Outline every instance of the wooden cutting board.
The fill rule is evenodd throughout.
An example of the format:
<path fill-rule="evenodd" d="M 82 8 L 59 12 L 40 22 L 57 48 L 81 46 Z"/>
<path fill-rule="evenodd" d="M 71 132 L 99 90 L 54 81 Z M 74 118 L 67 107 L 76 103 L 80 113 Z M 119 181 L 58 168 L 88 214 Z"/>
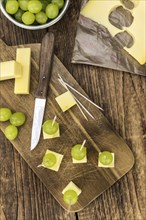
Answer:
<path fill-rule="evenodd" d="M 87 122 L 81 114 L 77 106 L 72 107 L 71 109 L 64 113 L 63 113 L 54 98 L 66 91 L 58 81 L 58 74 L 62 75 L 62 78 L 81 93 L 87 96 L 86 94 L 56 56 L 54 56 L 54 60 L 49 92 L 45 111 L 44 120 L 51 119 L 56 115 L 60 125 L 61 137 L 48 140 L 43 140 L 42 134 L 38 145 L 34 151 L 30 151 L 31 130 L 32 126 L 34 103 L 34 94 L 38 85 L 39 73 L 39 62 L 40 44 L 33 44 L 14 46 L 7 46 L 1 39 L 0 44 L 0 48 L 1 54 L 0 61 L 6 61 L 14 59 L 16 58 L 16 47 L 30 47 L 32 50 L 32 56 L 31 63 L 32 67 L 31 72 L 31 84 L 30 95 L 14 95 L 14 80 L 2 81 L 0 83 L 0 91 L 1 95 L 0 106 L 9 108 L 13 111 L 20 111 L 24 112 L 27 118 L 25 125 L 19 128 L 19 135 L 17 139 L 11 142 L 20 154 L 60 204 L 63 208 L 67 209 L 68 208 L 63 201 L 62 191 L 70 181 L 73 181 L 82 191 L 76 204 L 71 207 L 71 212 L 80 211 L 104 191 L 111 186 L 125 174 L 130 170 L 134 163 L 134 159 L 131 151 L 124 141 L 114 130 L 102 113 L 102 112 L 81 97 L 77 96 L 77 97 L 95 117 L 95 120 L 89 119 Z M 61 166 L 58 172 L 57 172 L 43 168 L 37 168 L 41 161 L 47 149 L 63 154 L 64 156 Z M 70 153 L 72 146 L 78 143 L 82 143 L 84 139 L 88 140 L 86 144 L 88 161 L 86 164 L 73 164 Z M 115 167 L 110 169 L 98 168 L 97 163 L 98 153 L 103 150 L 107 150 L 115 153 Z M 8 122 L 1 123 L 1 129 L 3 132 L 8 123 Z"/>

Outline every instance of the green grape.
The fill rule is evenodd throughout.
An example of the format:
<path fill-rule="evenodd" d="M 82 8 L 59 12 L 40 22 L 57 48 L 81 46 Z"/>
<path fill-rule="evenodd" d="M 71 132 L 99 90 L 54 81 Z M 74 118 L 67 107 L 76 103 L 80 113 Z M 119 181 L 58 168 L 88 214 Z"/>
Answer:
<path fill-rule="evenodd" d="M 44 12 L 40 12 L 36 14 L 36 21 L 40 24 L 45 24 L 46 23 L 48 18 L 47 17 L 45 13 Z"/>
<path fill-rule="evenodd" d="M 17 113 L 12 114 L 10 118 L 10 122 L 12 125 L 19 126 L 23 125 L 25 122 L 25 118 L 26 120 L 24 113 L 20 112 L 15 112 Z"/>
<path fill-rule="evenodd" d="M 43 127 L 43 131 L 47 134 L 51 135 L 56 133 L 59 128 L 59 126 L 57 122 L 55 121 L 52 127 L 53 120 L 48 120 L 44 122 Z"/>
<path fill-rule="evenodd" d="M 87 152 L 86 153 L 86 149 L 84 146 L 81 150 L 82 145 L 80 144 L 76 144 L 78 145 L 73 146 L 71 150 L 71 154 L 73 158 L 77 160 L 81 160 L 85 157 Z"/>
<path fill-rule="evenodd" d="M 22 20 L 24 24 L 29 25 L 33 24 L 35 20 L 35 15 L 32 13 L 28 11 L 26 12 L 22 15 Z"/>
<path fill-rule="evenodd" d="M 23 11 L 27 11 L 28 5 L 28 1 L 30 0 L 18 0 L 19 6 Z"/>
<path fill-rule="evenodd" d="M 16 12 L 14 16 L 15 18 L 18 22 L 22 22 L 22 16 L 24 12 L 24 11 L 19 8 L 17 12 Z"/>
<path fill-rule="evenodd" d="M 73 190 L 68 190 L 64 193 L 63 198 L 64 202 L 68 205 L 73 205 L 77 202 L 78 198 L 78 197 L 77 193 Z"/>
<path fill-rule="evenodd" d="M 42 161 L 43 166 L 47 167 L 45 168 L 50 168 L 54 166 L 55 165 L 57 161 L 56 156 L 52 153 L 47 153 L 43 158 L 43 163 Z"/>
<path fill-rule="evenodd" d="M 47 0 L 41 0 L 42 7 L 42 11 L 45 11 L 47 5 L 49 4 Z"/>
<path fill-rule="evenodd" d="M 64 0 L 52 0 L 52 3 L 54 3 L 58 5 L 59 9 L 63 8 L 64 4 Z"/>
<path fill-rule="evenodd" d="M 32 13 L 36 13 L 35 14 L 41 11 L 42 9 L 42 5 L 40 1 L 32 0 L 28 2 L 28 11 Z"/>
<path fill-rule="evenodd" d="M 57 17 L 59 13 L 59 8 L 57 4 L 55 4 L 51 3 L 47 5 L 46 10 L 46 14 L 49 19 L 53 19 Z"/>
<path fill-rule="evenodd" d="M 17 137 L 18 133 L 18 130 L 16 126 L 12 125 L 8 125 L 5 130 L 4 133 L 7 139 L 9 140 L 13 140 Z"/>
<path fill-rule="evenodd" d="M 6 6 L 6 11 L 10 14 L 15 14 L 17 11 L 19 6 L 17 1 L 15 0 L 11 1 L 7 1 Z"/>
<path fill-rule="evenodd" d="M 111 164 L 113 160 L 113 156 L 110 152 L 106 151 L 104 151 L 100 153 L 99 158 L 100 163 L 104 164 L 102 165 L 107 165 Z"/>
<path fill-rule="evenodd" d="M 10 119 L 10 118 L 12 114 L 11 110 L 7 108 L 0 108 L 0 121 L 4 122 Z"/>

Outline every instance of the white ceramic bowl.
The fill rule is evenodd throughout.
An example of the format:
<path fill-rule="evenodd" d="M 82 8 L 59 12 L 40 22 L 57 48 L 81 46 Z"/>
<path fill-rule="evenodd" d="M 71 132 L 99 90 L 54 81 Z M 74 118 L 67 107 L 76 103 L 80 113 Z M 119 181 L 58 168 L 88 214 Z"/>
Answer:
<path fill-rule="evenodd" d="M 0 1 L 0 7 L 2 12 L 8 19 L 9 20 L 17 26 L 18 26 L 25 29 L 32 30 L 37 30 L 46 28 L 51 26 L 59 21 L 63 16 L 67 10 L 70 2 L 70 0 L 65 0 L 65 2 L 64 6 L 61 10 L 61 11 L 58 16 L 54 19 L 50 21 L 45 24 L 41 25 L 26 25 L 15 20 L 11 15 L 7 13 L 4 7 L 3 0 L 1 3 L 1 0 Z"/>

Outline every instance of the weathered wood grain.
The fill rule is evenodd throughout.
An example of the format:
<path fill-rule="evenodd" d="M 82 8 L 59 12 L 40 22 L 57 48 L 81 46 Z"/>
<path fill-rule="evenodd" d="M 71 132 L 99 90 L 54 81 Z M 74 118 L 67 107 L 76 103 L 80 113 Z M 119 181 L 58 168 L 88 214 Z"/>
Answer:
<path fill-rule="evenodd" d="M 82 220 L 86 219 L 95 220 L 99 219 L 104 220 L 141 220 L 145 219 L 145 187 L 144 168 L 145 162 L 144 157 L 146 142 L 146 78 L 137 76 L 130 74 L 96 67 L 81 65 L 76 65 L 70 64 L 76 29 L 76 23 L 79 13 L 79 8 L 81 0 L 71 1 L 71 5 L 67 13 L 59 23 L 50 28 L 55 34 L 56 38 L 55 49 L 55 53 L 90 97 L 93 100 L 105 109 L 105 115 L 115 128 L 126 141 L 136 157 L 136 163 L 132 170 L 124 177 L 81 212 L 78 213 L 78 219 Z M 3 160 L 3 166 L 0 166 L 2 174 L 5 178 L 5 183 L 10 179 L 11 187 L 6 187 L 1 185 L 1 203 L 3 200 L 3 209 L 0 210 L 2 220 L 9 219 L 17 219 L 22 220 L 35 219 L 39 219 L 34 213 L 43 211 L 42 220 L 52 220 L 65 219 L 65 213 L 54 199 L 42 185 L 40 192 L 40 181 L 39 181 L 16 151 L 0 132 L 0 140 L 1 146 L 0 148 L 1 158 L 8 157 L 10 166 L 8 166 L 6 160 Z M 2 37 L 8 45 L 12 45 L 28 43 L 39 43 L 47 30 L 35 31 L 29 31 L 18 28 L 11 23 L 2 15 L 0 23 L 1 25 L 0 31 Z M 35 188 L 35 194 L 25 193 L 27 188 L 32 190 Z M 25 201 L 32 201 L 32 206 L 28 207 L 27 202 L 24 203 L 24 192 L 25 194 Z M 28 178 L 28 171 L 33 177 L 26 181 Z M 10 192 L 11 196 L 7 196 L 6 192 Z M 75 216 L 71 215 L 70 219 L 73 220 Z M 25 187 L 22 181 L 22 177 L 25 182 Z M 9 172 L 10 167 L 13 172 Z M 41 193 L 42 197 L 37 197 Z M 132 107 L 132 115 L 130 112 Z M 18 165 L 14 167 L 14 163 Z M 12 204 L 16 201 L 15 205 Z M 9 173 L 9 178 L 7 174 Z"/>

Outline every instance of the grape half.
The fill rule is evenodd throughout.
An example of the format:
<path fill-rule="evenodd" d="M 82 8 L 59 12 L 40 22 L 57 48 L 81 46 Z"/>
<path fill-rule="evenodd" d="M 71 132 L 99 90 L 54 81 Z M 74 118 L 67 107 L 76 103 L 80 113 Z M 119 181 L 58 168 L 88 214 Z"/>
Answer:
<path fill-rule="evenodd" d="M 43 158 L 43 162 L 42 163 L 44 167 L 49 168 L 53 167 L 56 163 L 57 161 L 56 156 L 52 153 L 47 153 Z"/>
<path fill-rule="evenodd" d="M 68 190 L 64 193 L 63 198 L 64 202 L 68 205 L 73 205 L 77 202 L 78 198 L 78 197 L 77 193 L 73 190 Z"/>
<path fill-rule="evenodd" d="M 7 1 L 6 6 L 6 11 L 10 14 L 15 14 L 17 11 L 19 6 L 17 1 L 15 0 L 11 1 Z"/>
<path fill-rule="evenodd" d="M 113 160 L 113 156 L 110 152 L 106 151 L 104 151 L 100 153 L 99 158 L 100 163 L 104 164 L 102 165 L 107 165 L 111 164 Z"/>
<path fill-rule="evenodd" d="M 84 146 L 81 151 L 81 149 L 82 145 L 80 144 L 76 144 L 78 145 L 73 146 L 71 150 L 71 154 L 73 158 L 77 160 L 81 160 L 85 157 L 87 152 L 86 153 L 86 149 Z"/>
<path fill-rule="evenodd" d="M 57 122 L 55 121 L 52 127 L 52 124 L 53 120 L 48 120 L 44 122 L 43 127 L 43 131 L 47 134 L 51 135 L 56 133 L 59 128 L 59 126 Z"/>

